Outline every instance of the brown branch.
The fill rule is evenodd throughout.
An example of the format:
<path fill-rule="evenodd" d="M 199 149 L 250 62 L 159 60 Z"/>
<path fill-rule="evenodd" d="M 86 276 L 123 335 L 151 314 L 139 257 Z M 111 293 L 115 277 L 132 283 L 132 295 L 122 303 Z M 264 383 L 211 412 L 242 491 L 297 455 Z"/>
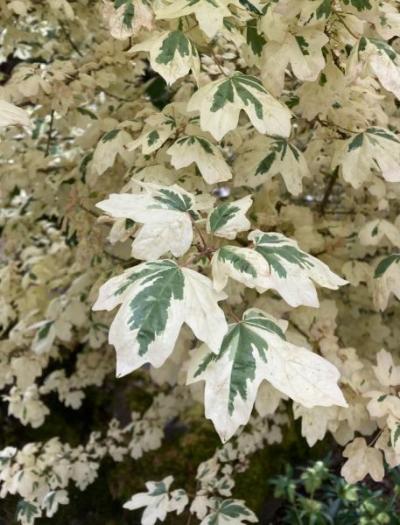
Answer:
<path fill-rule="evenodd" d="M 47 135 L 47 140 L 45 152 L 45 157 L 49 156 L 51 144 L 53 127 L 54 121 L 54 110 L 51 111 L 49 127 Z"/>
<path fill-rule="evenodd" d="M 64 35 L 71 46 L 77 53 L 79 56 L 83 57 L 83 55 L 76 44 L 75 43 L 72 39 L 69 33 L 66 29 L 64 25 L 60 20 L 59 22 L 60 26 Z"/>
<path fill-rule="evenodd" d="M 319 212 L 320 216 L 323 216 L 331 194 L 334 186 L 337 180 L 339 173 L 339 167 L 337 166 L 331 175 L 327 185 L 320 205 Z"/>

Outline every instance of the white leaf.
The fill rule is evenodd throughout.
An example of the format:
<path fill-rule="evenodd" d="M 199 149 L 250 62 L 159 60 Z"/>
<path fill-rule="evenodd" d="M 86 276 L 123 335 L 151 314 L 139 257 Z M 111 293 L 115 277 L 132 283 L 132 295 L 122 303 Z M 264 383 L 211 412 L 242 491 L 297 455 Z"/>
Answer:
<path fill-rule="evenodd" d="M 138 194 L 111 194 L 107 200 L 102 201 L 97 204 L 99 208 L 116 218 L 124 218 L 144 224 L 137 233 L 132 246 L 132 256 L 138 259 L 147 260 L 157 259 L 169 251 L 176 257 L 182 256 L 190 247 L 193 239 L 192 222 L 192 217 L 197 217 L 195 206 L 194 196 L 177 185 L 163 186 L 141 183 L 140 186 L 145 190 Z"/>
<path fill-rule="evenodd" d="M 362 480 L 369 474 L 375 482 L 382 482 L 384 475 L 383 459 L 381 451 L 371 447 L 368 447 L 364 438 L 358 437 L 345 447 L 343 454 L 344 457 L 348 458 L 346 462 L 341 469 L 341 473 L 348 483 L 355 483 Z"/>
<path fill-rule="evenodd" d="M 131 497 L 131 499 L 124 504 L 123 507 L 128 510 L 134 510 L 145 507 L 142 517 L 141 522 L 142 525 L 153 525 L 158 521 L 156 520 L 164 521 L 169 510 L 169 488 L 173 481 L 173 476 L 169 476 L 159 482 L 147 482 L 146 484 L 147 492 L 138 493 Z"/>
<path fill-rule="evenodd" d="M 0 100 L 0 127 L 5 127 L 14 125 L 18 125 L 26 127 L 30 127 L 31 125 L 30 120 L 28 114 L 25 110 L 18 107 L 13 104 L 8 102 L 4 100 Z"/>

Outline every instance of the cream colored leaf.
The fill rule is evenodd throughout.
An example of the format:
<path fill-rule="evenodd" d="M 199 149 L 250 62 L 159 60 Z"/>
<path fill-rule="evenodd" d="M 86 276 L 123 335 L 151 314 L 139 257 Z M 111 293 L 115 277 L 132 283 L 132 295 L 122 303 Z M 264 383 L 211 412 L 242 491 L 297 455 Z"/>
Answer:
<path fill-rule="evenodd" d="M 254 188 L 259 186 L 264 183 L 268 182 L 277 175 L 281 175 L 289 192 L 294 195 L 299 195 L 302 190 L 302 178 L 311 176 L 304 156 L 296 146 L 284 139 L 261 137 L 257 137 L 256 139 L 245 143 L 234 165 L 234 173 L 235 171 L 234 184 L 237 186 L 245 185 Z"/>
<path fill-rule="evenodd" d="M 190 136 L 184 136 L 178 139 L 167 151 L 171 158 L 171 163 L 177 170 L 195 163 L 200 171 L 203 177 L 208 184 L 213 184 L 231 179 L 232 175 L 229 166 L 225 161 L 220 151 L 216 146 L 206 139 L 202 137 L 192 135 Z"/>
<path fill-rule="evenodd" d="M 150 55 L 150 62 L 152 69 L 160 74 L 166 81 L 170 85 L 180 78 L 186 76 L 191 70 L 197 80 L 200 72 L 200 62 L 199 55 L 195 46 L 181 31 L 169 31 L 153 36 L 149 39 L 137 44 L 130 49 L 130 52 L 147 51 Z"/>
<path fill-rule="evenodd" d="M 26 127 L 30 127 L 31 125 L 30 119 L 27 112 L 23 109 L 16 106 L 15 105 L 4 100 L 0 100 L 0 127 L 5 127 L 9 126 L 18 125 Z"/>
<path fill-rule="evenodd" d="M 108 199 L 97 204 L 99 208 L 116 218 L 123 218 L 144 224 L 136 234 L 132 247 L 132 257 L 143 260 L 155 260 L 169 251 L 176 257 L 182 256 L 190 247 L 193 239 L 192 222 L 192 217 L 197 217 L 197 212 L 195 206 L 194 196 L 187 192 L 178 185 L 164 186 L 140 183 L 144 191 L 138 194 L 111 194 Z"/>
<path fill-rule="evenodd" d="M 375 482 L 382 482 L 384 475 L 383 459 L 381 451 L 371 447 L 368 447 L 364 438 L 358 437 L 345 447 L 343 454 L 344 457 L 348 458 L 346 462 L 341 469 L 341 473 L 348 483 L 355 483 L 364 479 L 369 474 Z"/>
<path fill-rule="evenodd" d="M 205 380 L 205 414 L 213 423 L 223 442 L 231 438 L 239 427 L 246 424 L 250 417 L 261 381 L 266 380 L 275 388 L 306 407 L 339 405 L 348 406 L 337 384 L 339 372 L 331 363 L 310 351 L 287 342 L 284 335 L 285 324 L 259 310 L 251 309 L 244 314 L 242 321 L 232 325 L 224 338 L 218 355 L 214 354 L 204 345 L 193 353 L 188 372 L 188 384 Z"/>
<path fill-rule="evenodd" d="M 288 108 L 272 97 L 257 78 L 240 73 L 236 73 L 228 79 L 222 79 L 212 82 L 201 88 L 193 95 L 188 104 L 188 111 L 200 112 L 200 125 L 203 130 L 208 131 L 219 141 L 224 135 L 238 126 L 240 111 L 245 111 L 253 125 L 260 133 L 288 137 L 290 133 L 290 124 L 291 114 Z"/>
<path fill-rule="evenodd" d="M 359 188 L 362 184 L 368 180 L 371 172 L 377 170 L 381 172 L 384 179 L 390 182 L 400 182 L 400 141 L 394 133 L 386 129 L 373 127 L 375 128 L 368 128 L 365 132 L 358 134 L 347 140 L 337 144 L 337 149 L 333 158 L 332 163 L 332 167 L 341 166 L 344 179 L 348 182 L 355 188 Z"/>
<path fill-rule="evenodd" d="M 98 143 L 93 155 L 92 166 L 93 170 L 99 175 L 101 175 L 109 168 L 113 166 L 117 156 L 123 154 L 125 147 L 132 139 L 130 135 L 126 131 L 118 129 L 114 129 L 104 134 Z"/>
<path fill-rule="evenodd" d="M 231 202 L 222 203 L 212 210 L 208 216 L 207 221 L 207 232 L 216 236 L 226 238 L 231 240 L 235 238 L 238 233 L 249 230 L 251 225 L 245 214 L 252 205 L 252 199 L 249 195 L 244 198 Z"/>

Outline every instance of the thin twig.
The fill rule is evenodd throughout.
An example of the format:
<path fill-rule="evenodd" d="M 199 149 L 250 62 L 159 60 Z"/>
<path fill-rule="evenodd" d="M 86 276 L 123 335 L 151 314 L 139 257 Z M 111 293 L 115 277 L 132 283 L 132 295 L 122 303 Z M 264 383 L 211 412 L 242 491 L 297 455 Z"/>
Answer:
<path fill-rule="evenodd" d="M 77 53 L 79 56 L 83 57 L 83 55 L 76 44 L 75 43 L 72 39 L 69 33 L 66 29 L 64 25 L 60 20 L 59 22 L 60 26 L 67 40 L 71 46 Z"/>
<path fill-rule="evenodd" d="M 47 157 L 49 155 L 50 151 L 52 136 L 53 127 L 54 119 L 54 110 L 51 111 L 49 127 L 47 135 L 47 140 L 45 152 L 45 157 Z"/>
<path fill-rule="evenodd" d="M 334 186 L 337 180 L 339 173 L 339 167 L 337 166 L 331 175 L 327 185 L 325 191 L 323 198 L 321 202 L 319 212 L 320 216 L 323 216 L 331 194 Z"/>

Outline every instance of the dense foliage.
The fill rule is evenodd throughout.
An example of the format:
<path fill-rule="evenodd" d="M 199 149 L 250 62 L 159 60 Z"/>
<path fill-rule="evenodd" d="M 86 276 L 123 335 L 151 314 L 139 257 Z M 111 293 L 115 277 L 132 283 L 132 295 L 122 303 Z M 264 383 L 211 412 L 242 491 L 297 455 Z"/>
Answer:
<path fill-rule="evenodd" d="M 147 485 L 114 487 L 128 512 L 138 509 L 142 525 L 154 525 L 157 520 L 208 525 L 255 523 L 257 515 L 233 489 L 238 475 L 248 469 L 251 456 L 292 436 L 298 423 L 309 447 L 322 440 L 343 447 L 341 474 L 350 485 L 370 476 L 376 483 L 400 463 L 400 362 L 398 357 L 400 280 L 400 9 L 398 0 L 0 0 L 0 164 L 1 198 L 0 291 L 0 387 L 2 391 L 0 470 L 0 498 L 16 509 L 18 522 L 29 525 L 42 516 L 56 520 L 77 490 L 86 491 L 110 464 L 130 465 L 147 454 L 166 468 L 139 470 Z M 182 456 L 196 432 L 205 436 L 206 451 L 187 472 L 168 466 L 164 443 L 178 433 Z"/>

